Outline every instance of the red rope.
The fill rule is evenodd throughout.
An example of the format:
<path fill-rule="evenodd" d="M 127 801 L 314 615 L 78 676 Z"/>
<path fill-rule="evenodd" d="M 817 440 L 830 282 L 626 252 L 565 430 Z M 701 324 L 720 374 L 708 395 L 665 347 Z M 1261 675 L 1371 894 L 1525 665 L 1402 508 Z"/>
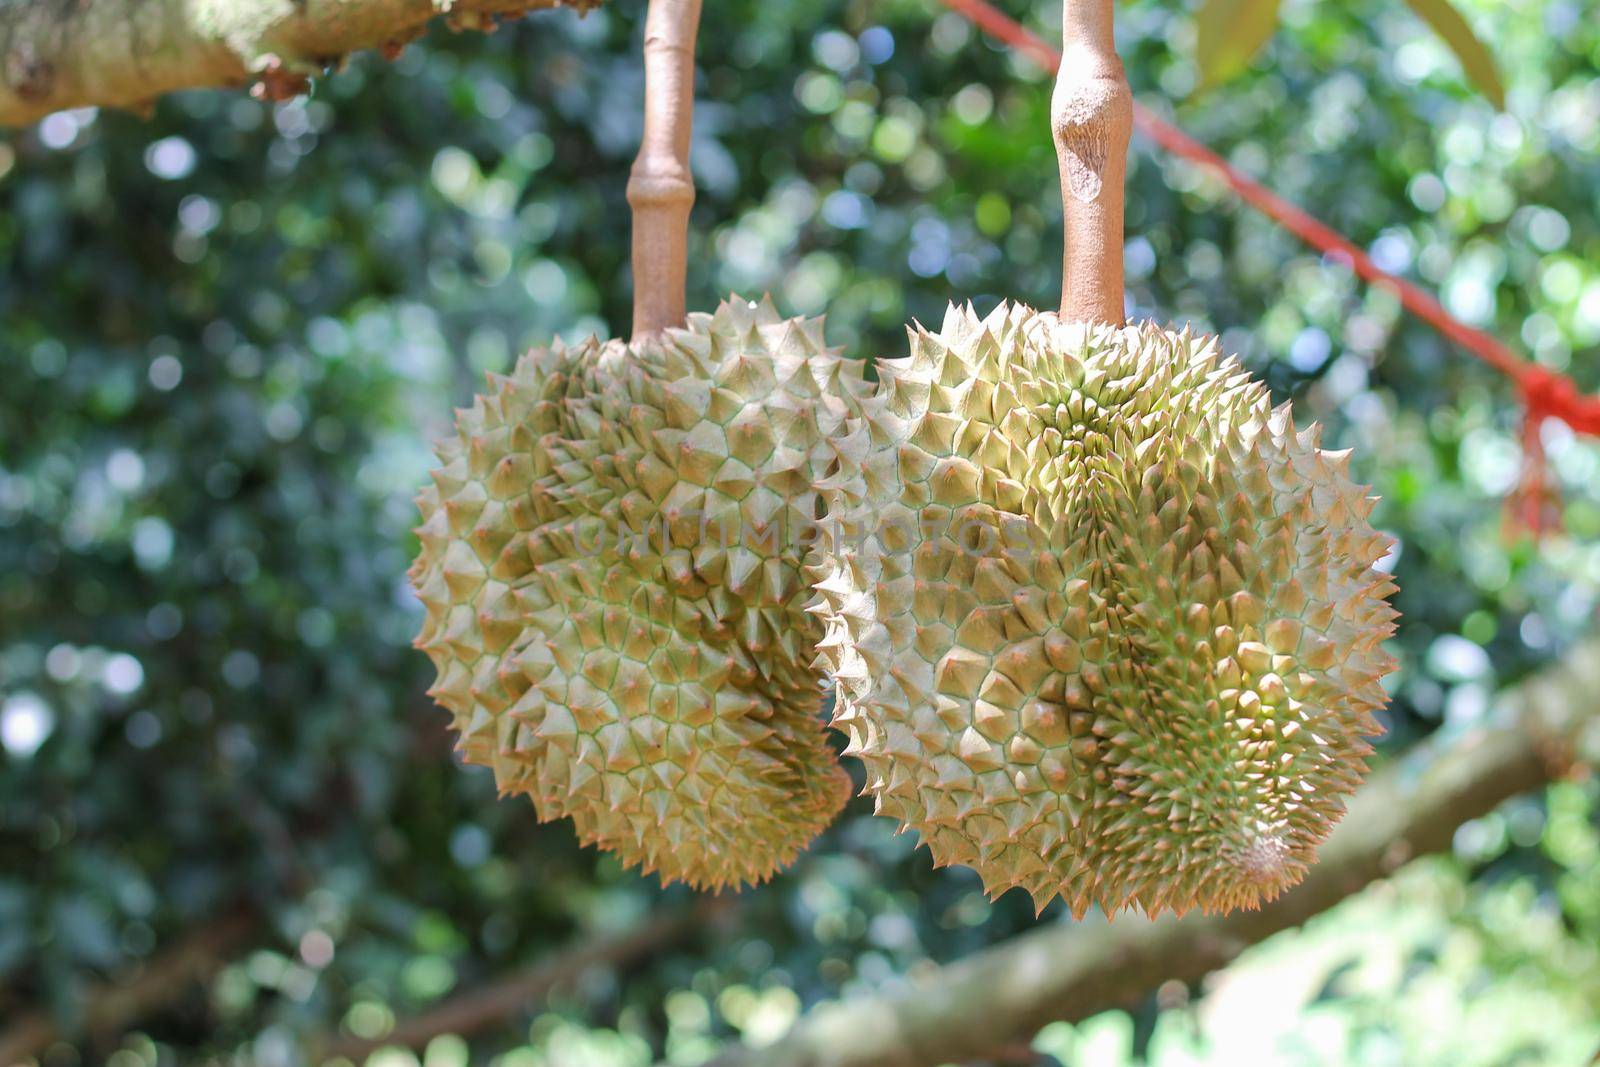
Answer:
<path fill-rule="evenodd" d="M 1167 151 L 1199 165 L 1223 180 L 1240 198 L 1325 255 L 1345 262 L 1364 281 L 1391 289 L 1406 309 L 1512 381 L 1520 393 L 1525 412 L 1523 436 L 1525 465 L 1522 484 L 1512 505 L 1516 520 L 1535 532 L 1547 527 L 1554 511 L 1554 499 L 1546 485 L 1539 429 L 1545 418 L 1558 418 L 1579 434 L 1600 435 L 1600 397 L 1583 395 L 1569 378 L 1526 360 L 1492 335 L 1456 320 L 1428 291 L 1379 267 L 1364 250 L 1314 217 L 1233 168 L 1225 159 L 1136 102 L 1134 106 L 1135 127 Z M 945 5 L 994 37 L 1054 73 L 1061 61 L 1060 51 L 984 0 L 941 0 Z"/>

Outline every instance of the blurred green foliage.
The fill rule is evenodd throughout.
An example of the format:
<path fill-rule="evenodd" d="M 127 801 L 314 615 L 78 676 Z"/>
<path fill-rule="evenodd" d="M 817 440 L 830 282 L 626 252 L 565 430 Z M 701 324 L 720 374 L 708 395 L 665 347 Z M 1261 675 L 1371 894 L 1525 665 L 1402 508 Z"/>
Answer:
<path fill-rule="evenodd" d="M 163 100 L 153 118 L 71 111 L 0 139 L 0 1016 L 40 1003 L 74 1024 L 78 991 L 235 908 L 260 916 L 253 948 L 120 1044 L 65 1043 L 46 1062 L 296 1064 L 314 1032 L 372 1036 L 458 991 L 689 898 L 576 846 L 566 825 L 539 826 L 523 802 L 497 802 L 487 772 L 455 766 L 425 660 L 407 645 L 420 615 L 403 579 L 428 446 L 487 371 L 554 335 L 625 333 L 628 323 L 626 172 L 638 138 L 640 4 L 617 0 L 607 12 L 534 16 L 491 37 L 434 35 L 392 64 L 365 55 L 303 100 L 276 105 L 209 91 Z M 769 289 L 788 312 L 828 313 L 830 338 L 861 358 L 899 355 L 908 319 L 938 320 L 947 299 L 1049 301 L 1057 286 L 1059 205 L 1043 75 L 926 0 L 716 0 L 702 28 L 690 306 Z M 1450 308 L 1594 390 L 1600 380 L 1600 23 L 1582 0 L 1466 4 L 1508 73 L 1502 114 L 1468 89 L 1447 49 L 1404 9 L 1288 0 L 1263 62 L 1225 88 L 1195 97 L 1194 19 L 1178 4 L 1133 0 L 1119 7 L 1121 44 L 1139 97 L 1368 248 L 1382 264 L 1439 290 Z M 1516 409 L 1503 381 L 1235 201 L 1211 178 L 1136 141 L 1130 176 L 1127 266 L 1135 312 L 1212 330 L 1300 411 L 1322 421 L 1384 498 L 1377 521 L 1397 535 L 1402 624 L 1386 754 L 1433 732 L 1471 729 L 1496 689 L 1551 659 L 1592 624 L 1600 591 L 1600 449 L 1552 425 L 1544 438 L 1564 499 L 1565 531 L 1536 546 L 1502 539 L 1500 500 L 1519 474 Z M 1256 1036 L 1290 1063 L 1581 1064 L 1599 1041 L 1600 864 L 1594 782 L 1528 798 L 1462 831 L 1454 857 L 1425 865 L 1250 955 L 1203 990 L 1164 989 L 1142 1009 L 1040 1034 L 1041 1063 L 1240 1061 L 1239 1005 L 1273 992 L 1273 1018 L 1249 1010 Z M 969 871 L 940 870 L 859 800 L 789 874 L 740 898 L 729 924 L 617 971 L 598 970 L 499 1030 L 429 1046 L 426 1067 L 694 1063 L 731 1036 L 774 1037 L 806 1004 L 870 988 L 1005 937 L 1035 921 L 1023 898 L 986 903 Z"/>
<path fill-rule="evenodd" d="M 1203 85 L 1218 85 L 1244 70 L 1277 28 L 1282 0 L 1204 0 L 1195 15 L 1197 28 L 1195 56 Z M 1494 55 L 1453 0 L 1405 0 L 1414 13 L 1429 25 L 1455 56 L 1466 76 L 1498 109 L 1505 106 L 1504 86 Z"/>

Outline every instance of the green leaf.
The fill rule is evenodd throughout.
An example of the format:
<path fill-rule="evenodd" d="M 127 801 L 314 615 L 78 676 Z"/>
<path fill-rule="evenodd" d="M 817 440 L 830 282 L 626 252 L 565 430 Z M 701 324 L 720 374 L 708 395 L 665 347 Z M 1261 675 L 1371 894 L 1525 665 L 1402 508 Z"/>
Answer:
<path fill-rule="evenodd" d="M 1215 86 L 1242 72 L 1271 36 L 1277 25 L 1280 0 L 1206 0 L 1197 16 L 1197 58 L 1203 88 Z"/>
<path fill-rule="evenodd" d="M 1488 48 L 1476 35 L 1464 17 L 1446 0 L 1407 0 L 1408 4 L 1418 16 L 1428 23 L 1456 55 L 1469 79 L 1485 94 L 1498 109 L 1505 107 L 1504 90 L 1494 59 Z"/>

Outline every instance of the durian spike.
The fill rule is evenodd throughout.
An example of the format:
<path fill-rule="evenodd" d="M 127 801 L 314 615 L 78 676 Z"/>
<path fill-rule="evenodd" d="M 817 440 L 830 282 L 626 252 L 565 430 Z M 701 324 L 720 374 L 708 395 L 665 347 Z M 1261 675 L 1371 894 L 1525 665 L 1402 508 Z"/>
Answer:
<path fill-rule="evenodd" d="M 695 196 L 689 160 L 694 88 L 694 55 L 701 0 L 650 0 L 645 25 L 645 105 L 642 144 L 630 174 L 626 195 L 633 214 L 632 261 L 634 288 L 633 343 L 671 327 L 681 327 L 686 321 L 686 275 L 688 219 Z"/>
<path fill-rule="evenodd" d="M 1063 54 L 1052 99 L 1052 129 L 1058 155 L 1064 214 L 1064 252 L 1060 317 L 1065 321 L 1102 322 L 1120 326 L 1124 321 L 1123 240 L 1126 160 L 1132 125 L 1132 97 L 1122 64 L 1114 49 L 1113 0 L 1063 0 Z"/>

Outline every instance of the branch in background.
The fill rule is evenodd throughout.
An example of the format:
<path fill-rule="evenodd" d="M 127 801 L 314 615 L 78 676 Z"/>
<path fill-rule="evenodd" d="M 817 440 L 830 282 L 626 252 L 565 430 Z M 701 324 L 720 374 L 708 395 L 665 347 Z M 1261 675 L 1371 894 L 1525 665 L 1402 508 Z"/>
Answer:
<path fill-rule="evenodd" d="M 87 990 L 82 1000 L 82 1030 L 92 1035 L 118 1035 L 132 1025 L 184 996 L 238 952 L 255 932 L 259 923 L 252 912 L 242 909 L 200 927 L 138 969 L 119 979 Z M 35 1009 L 12 1019 L 0 1033 L 0 1065 L 10 1067 L 42 1054 L 48 1047 L 70 1035 L 50 1012 Z"/>
<path fill-rule="evenodd" d="M 590 969 L 623 967 L 724 921 L 736 906 L 737 897 L 704 897 L 693 907 L 650 916 L 630 931 L 581 943 L 534 966 L 448 1000 L 436 1008 L 398 1024 L 391 1032 L 373 1041 L 342 1035 L 327 1035 L 309 1040 L 313 1063 L 340 1056 L 359 1062 L 379 1047 L 399 1045 L 419 1050 L 439 1034 L 469 1035 L 496 1026 L 542 1002 L 556 987 L 575 981 Z M 251 912 L 241 911 L 199 928 L 136 972 L 88 991 L 83 1000 L 83 1032 L 110 1041 L 178 1000 L 248 946 L 259 925 Z M 71 1035 L 48 1011 L 34 1010 L 12 1021 L 0 1034 L 0 1067 L 25 1063 Z"/>
<path fill-rule="evenodd" d="M 182 89 L 255 84 L 254 92 L 269 99 L 285 99 L 307 90 L 310 78 L 340 64 L 351 52 L 378 47 L 391 57 L 423 32 L 434 16 L 445 15 L 453 28 L 493 30 L 498 20 L 562 5 L 588 11 L 602 0 L 209 0 L 8 0 L 0 5 L 0 125 L 24 125 L 60 109 L 88 106 L 148 109 L 160 95 Z"/>
<path fill-rule="evenodd" d="M 703 897 L 695 907 L 656 915 L 630 931 L 582 944 L 523 972 L 507 975 L 482 987 L 461 994 L 420 1015 L 399 1022 L 392 1031 L 373 1041 L 346 1036 L 315 1038 L 308 1046 L 315 1051 L 312 1063 L 339 1056 L 358 1063 L 378 1048 L 395 1045 L 419 1050 L 439 1034 L 470 1035 L 498 1025 L 538 1005 L 558 986 L 573 982 L 590 969 L 622 967 L 690 937 L 722 918 L 734 907 L 737 897 Z"/>
<path fill-rule="evenodd" d="M 802 1018 L 788 1035 L 766 1048 L 734 1047 L 712 1062 L 714 1067 L 922 1067 L 981 1058 L 1025 1040 L 1051 1021 L 1074 1021 L 1133 1003 L 1166 980 L 1194 981 L 1227 963 L 1251 944 L 1310 919 L 1414 857 L 1448 848 L 1458 826 L 1574 767 L 1580 753 L 1593 762 L 1600 754 L 1600 641 L 1592 640 L 1507 695 L 1488 724 L 1423 745 L 1375 775 L 1350 803 L 1348 813 L 1302 884 L 1260 911 L 1146 921 L 1132 914 L 1116 921 L 1047 926 L 956 962 L 891 993 L 818 1006 Z"/>

